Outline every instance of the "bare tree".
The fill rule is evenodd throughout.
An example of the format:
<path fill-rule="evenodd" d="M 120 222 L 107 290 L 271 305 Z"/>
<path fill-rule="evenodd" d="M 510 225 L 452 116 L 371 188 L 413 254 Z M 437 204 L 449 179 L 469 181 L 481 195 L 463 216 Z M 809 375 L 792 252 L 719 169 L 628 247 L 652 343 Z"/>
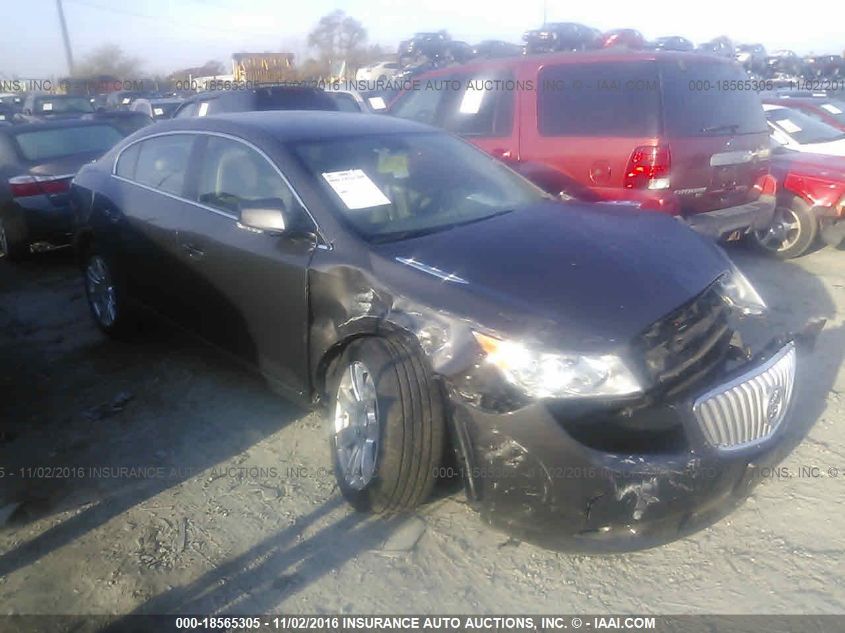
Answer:
<path fill-rule="evenodd" d="M 345 61 L 348 67 L 353 68 L 358 66 L 366 56 L 367 32 L 361 23 L 341 10 L 336 10 L 321 18 L 315 28 L 309 33 L 307 42 L 309 47 L 315 49 L 317 59 L 323 73 L 327 73 L 333 65 L 337 65 Z"/>
<path fill-rule="evenodd" d="M 129 56 L 116 44 L 106 44 L 91 52 L 75 65 L 74 76 L 81 77 L 110 76 L 121 80 L 138 78 L 141 74 L 141 59 Z"/>

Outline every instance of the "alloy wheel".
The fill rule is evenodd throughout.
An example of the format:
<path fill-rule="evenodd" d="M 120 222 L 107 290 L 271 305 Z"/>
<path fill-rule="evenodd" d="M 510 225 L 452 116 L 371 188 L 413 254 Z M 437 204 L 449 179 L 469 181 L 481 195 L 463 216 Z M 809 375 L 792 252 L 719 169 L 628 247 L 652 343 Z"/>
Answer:
<path fill-rule="evenodd" d="M 771 226 L 767 229 L 755 232 L 756 240 L 765 248 L 773 252 L 777 252 L 784 251 L 792 247 L 799 239 L 801 232 L 800 222 L 798 217 L 792 209 L 785 207 L 777 207 L 774 219 Z"/>
<path fill-rule="evenodd" d="M 334 421 L 335 445 L 337 462 L 340 473 L 347 485 L 356 490 L 362 490 L 370 483 L 375 473 L 380 432 L 378 409 L 375 385 L 371 374 L 365 364 L 359 361 L 353 361 L 343 372 L 337 389 Z"/>
<path fill-rule="evenodd" d="M 101 326 L 108 328 L 115 323 L 117 316 L 117 300 L 113 280 L 107 264 L 102 257 L 96 255 L 90 258 L 86 271 L 86 287 L 90 305 L 94 316 Z"/>

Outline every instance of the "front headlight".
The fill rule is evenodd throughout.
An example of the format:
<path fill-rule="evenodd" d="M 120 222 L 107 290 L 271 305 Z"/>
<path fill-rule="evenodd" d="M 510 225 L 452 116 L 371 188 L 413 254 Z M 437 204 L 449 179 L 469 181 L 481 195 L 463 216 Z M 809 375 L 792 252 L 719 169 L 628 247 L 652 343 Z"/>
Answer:
<path fill-rule="evenodd" d="M 732 265 L 732 269 L 718 280 L 721 295 L 725 302 L 744 316 L 754 315 L 758 316 L 764 314 L 768 306 L 750 282 L 739 269 Z"/>
<path fill-rule="evenodd" d="M 637 379 L 620 358 L 614 355 L 593 355 L 549 353 L 533 350 L 520 343 L 495 338 L 473 331 L 474 337 L 487 355 L 487 360 L 499 369 L 507 381 L 533 397 L 574 398 L 621 397 L 640 393 L 642 389 Z"/>

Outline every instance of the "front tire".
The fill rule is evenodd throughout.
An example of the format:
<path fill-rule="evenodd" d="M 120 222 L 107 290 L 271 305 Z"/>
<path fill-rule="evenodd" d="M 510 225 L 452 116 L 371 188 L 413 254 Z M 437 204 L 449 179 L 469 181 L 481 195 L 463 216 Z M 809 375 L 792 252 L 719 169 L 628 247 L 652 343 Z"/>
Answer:
<path fill-rule="evenodd" d="M 767 229 L 754 232 L 754 238 L 758 247 L 763 251 L 780 259 L 790 259 L 803 255 L 812 247 L 816 240 L 818 232 L 818 221 L 804 200 L 797 197 L 791 197 L 784 200 L 779 200 L 772 225 Z"/>
<path fill-rule="evenodd" d="M 368 337 L 353 341 L 344 351 L 336 364 L 328 388 L 330 397 L 328 415 L 332 433 L 330 445 L 338 487 L 349 503 L 359 511 L 378 513 L 393 513 L 411 509 L 421 504 L 430 495 L 441 460 L 445 428 L 442 398 L 421 357 L 408 343 L 397 338 Z"/>
<path fill-rule="evenodd" d="M 126 299 L 124 289 L 118 277 L 107 259 L 95 251 L 91 251 L 84 260 L 84 277 L 86 296 L 91 314 L 97 326 L 107 335 L 118 338 L 124 336 L 130 332 L 134 323 L 134 318 Z"/>

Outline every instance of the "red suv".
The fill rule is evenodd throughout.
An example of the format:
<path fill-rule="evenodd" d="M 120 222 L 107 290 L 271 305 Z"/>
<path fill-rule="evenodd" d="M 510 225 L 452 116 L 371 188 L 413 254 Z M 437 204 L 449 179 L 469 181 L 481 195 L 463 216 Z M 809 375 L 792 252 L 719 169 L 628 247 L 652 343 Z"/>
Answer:
<path fill-rule="evenodd" d="M 656 51 L 641 52 L 609 50 L 545 55 L 486 61 L 421 74 L 391 105 L 391 114 L 446 128 L 502 159 L 549 192 L 591 200 L 635 202 L 646 208 L 681 216 L 701 232 L 715 237 L 768 228 L 774 214 L 776 182 L 769 174 L 770 152 L 768 131 L 760 100 L 742 69 L 732 61 L 698 54 Z"/>

